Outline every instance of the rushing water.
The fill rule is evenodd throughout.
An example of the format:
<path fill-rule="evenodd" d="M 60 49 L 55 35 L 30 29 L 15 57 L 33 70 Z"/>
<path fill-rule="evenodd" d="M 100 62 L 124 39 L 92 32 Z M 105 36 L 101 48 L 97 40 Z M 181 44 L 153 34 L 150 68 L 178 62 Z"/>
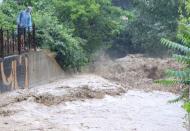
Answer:
<path fill-rule="evenodd" d="M 123 96 L 117 97 L 111 97 L 107 96 L 104 100 L 89 100 L 86 102 L 78 102 L 68 103 L 66 107 L 64 107 L 65 113 L 60 117 L 52 120 L 53 122 L 58 123 L 63 120 L 68 129 L 73 129 L 73 131 L 78 130 L 85 131 L 83 130 L 94 131 L 185 131 L 184 125 L 185 119 L 184 120 L 185 115 L 184 111 L 179 103 L 173 104 L 168 104 L 168 100 L 170 100 L 177 97 L 170 93 L 165 93 L 159 92 L 147 93 L 139 91 L 130 91 Z M 57 108 L 63 108 L 61 105 Z"/>
<path fill-rule="evenodd" d="M 7 130 L 12 129 L 26 131 L 30 130 L 41 131 L 41 130 L 48 131 L 186 131 L 185 127 L 185 111 L 181 107 L 181 103 L 172 104 L 168 104 L 168 100 L 174 99 L 176 96 L 170 93 L 158 92 L 156 91 L 147 93 L 142 91 L 131 90 L 123 96 L 119 96 L 115 97 L 107 96 L 103 99 L 96 99 L 90 100 L 61 103 L 61 104 L 48 107 L 31 101 L 26 101 L 12 105 L 14 107 L 11 109 L 19 109 L 20 111 L 12 116 L 6 117 L 0 119 L 0 130 Z M 8 123 L 4 124 L 5 120 Z"/>

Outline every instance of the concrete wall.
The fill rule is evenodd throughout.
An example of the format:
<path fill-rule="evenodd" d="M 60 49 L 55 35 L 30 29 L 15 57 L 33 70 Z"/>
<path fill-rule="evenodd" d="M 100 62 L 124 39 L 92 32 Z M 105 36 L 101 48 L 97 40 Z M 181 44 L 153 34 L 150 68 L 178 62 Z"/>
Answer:
<path fill-rule="evenodd" d="M 3 58 L 5 59 L 0 59 L 0 92 L 10 91 L 11 90 L 25 88 L 29 88 L 29 78 L 28 61 L 28 55 L 22 55 L 20 56 L 14 56 Z"/>
<path fill-rule="evenodd" d="M 60 67 L 55 60 L 53 54 L 48 51 L 41 51 L 37 52 L 34 52 L 26 54 L 13 56 L 4 58 L 5 59 L 0 59 L 0 93 L 13 90 L 18 89 L 30 88 L 37 85 L 42 84 L 44 84 L 64 76 L 63 75 L 63 71 Z"/>
<path fill-rule="evenodd" d="M 54 56 L 51 52 L 47 51 L 41 51 L 39 52 L 34 52 L 29 54 L 29 83 L 30 87 L 32 87 L 41 84 L 47 83 L 53 80 L 57 79 L 61 76 L 63 76 L 63 71 L 60 66 L 59 66 L 54 58 Z"/>

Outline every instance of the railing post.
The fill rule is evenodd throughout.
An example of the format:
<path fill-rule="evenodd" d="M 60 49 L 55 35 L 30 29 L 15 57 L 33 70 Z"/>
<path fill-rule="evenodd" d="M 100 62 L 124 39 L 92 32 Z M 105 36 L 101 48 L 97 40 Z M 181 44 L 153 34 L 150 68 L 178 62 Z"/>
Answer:
<path fill-rule="evenodd" d="M 36 42 L 35 35 L 36 31 L 35 28 L 35 24 L 33 24 L 32 31 L 33 35 L 32 33 L 33 38 L 32 42 L 33 41 L 34 50 L 36 51 L 36 45 L 37 47 Z"/>
<path fill-rule="evenodd" d="M 28 27 L 28 47 L 30 52 L 31 44 L 31 29 L 30 31 L 31 27 Z"/>
<path fill-rule="evenodd" d="M 17 29 L 18 37 L 17 35 L 18 39 L 17 42 L 18 40 L 18 52 L 20 56 L 21 52 L 21 38 L 20 27 L 18 25 Z"/>
<path fill-rule="evenodd" d="M 15 45 L 15 36 L 13 28 L 12 31 L 12 49 L 14 55 Z"/>
<path fill-rule="evenodd" d="M 3 44 L 4 56 L 8 55 L 7 54 L 7 42 L 6 38 L 7 40 L 6 34 L 6 30 L 2 31 L 5 32 L 3 36 L 3 38 L 4 46 Z"/>
<path fill-rule="evenodd" d="M 3 28 L 1 26 L 0 33 L 0 39 L 1 47 L 0 45 L 1 51 L 0 49 L 1 53 L 1 56 L 3 59 L 4 55 L 4 41 Z"/>
<path fill-rule="evenodd" d="M 7 55 L 10 55 L 9 49 L 10 47 L 10 43 L 9 38 L 10 40 L 9 34 L 9 30 L 7 30 L 7 37 L 6 35 L 7 39 L 7 50 L 6 48 Z"/>
<path fill-rule="evenodd" d="M 30 26 L 28 29 L 28 27 L 26 28 L 25 29 L 18 26 L 17 29 L 17 36 L 15 36 L 14 29 L 10 30 L 3 30 L 2 26 L 0 29 L 0 57 L 2 57 L 2 58 L 8 55 L 11 55 L 17 53 L 20 55 L 22 52 L 22 48 L 26 47 L 28 48 L 27 51 L 30 51 L 30 49 L 34 49 L 35 52 L 37 50 L 36 37 L 36 28 L 34 24 L 32 26 L 32 31 Z"/>
<path fill-rule="evenodd" d="M 26 48 L 26 43 L 27 45 L 26 40 L 26 33 L 27 29 L 25 27 L 24 29 L 23 38 L 24 36 L 22 43 L 23 44 L 22 47 L 25 52 L 26 50 L 25 51 Z"/>

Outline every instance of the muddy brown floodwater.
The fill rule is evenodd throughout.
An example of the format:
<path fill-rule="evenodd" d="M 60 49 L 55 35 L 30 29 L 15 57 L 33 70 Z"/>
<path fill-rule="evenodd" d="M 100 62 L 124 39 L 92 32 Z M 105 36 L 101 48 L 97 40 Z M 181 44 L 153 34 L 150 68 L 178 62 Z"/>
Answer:
<path fill-rule="evenodd" d="M 66 79 L 34 88 L 26 91 L 18 91 L 1 95 L 1 99 L 5 102 L 0 109 L 0 130 L 3 131 L 186 131 L 185 126 L 185 112 L 181 107 L 181 103 L 172 104 L 168 104 L 168 100 L 176 98 L 177 96 L 171 93 L 155 91 L 151 92 L 147 92 L 136 90 L 131 90 L 127 91 L 121 90 L 115 90 L 121 88 L 118 84 L 114 83 L 95 75 L 79 75 Z M 94 97 L 97 95 L 92 93 L 101 89 L 101 97 Z M 75 90 L 78 94 L 73 94 L 69 89 Z M 44 98 L 48 99 L 51 102 L 43 101 Z M 89 95 L 84 95 L 84 90 Z M 57 98 L 62 99 L 57 102 Z M 88 86 L 89 90 L 85 90 Z M 72 98 L 72 97 L 77 98 L 77 100 Z M 47 94 L 48 91 L 51 94 Z M 67 96 L 69 97 L 62 97 Z"/>
<path fill-rule="evenodd" d="M 104 60 L 97 62 L 87 70 L 85 74 L 74 75 L 51 83 L 39 86 L 26 90 L 20 90 L 2 94 L 0 96 L 0 131 L 186 131 L 186 113 L 181 107 L 181 103 L 169 104 L 168 101 L 172 100 L 178 96 L 178 95 L 172 93 L 178 93 L 181 87 L 178 85 L 174 85 L 167 87 L 153 83 L 155 79 L 164 79 L 164 72 L 167 68 L 171 67 L 179 70 L 182 66 L 176 63 L 172 59 L 168 58 L 163 59 L 159 58 L 147 58 L 142 55 L 129 55 L 127 57 L 113 61 L 106 61 Z"/>

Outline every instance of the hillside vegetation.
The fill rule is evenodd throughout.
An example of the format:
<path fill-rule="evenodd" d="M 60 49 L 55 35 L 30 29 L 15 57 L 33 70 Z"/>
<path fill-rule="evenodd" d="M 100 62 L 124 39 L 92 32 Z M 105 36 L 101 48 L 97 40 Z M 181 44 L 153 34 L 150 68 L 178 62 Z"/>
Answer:
<path fill-rule="evenodd" d="M 160 44 L 159 39 L 164 36 L 166 36 L 173 39 L 175 36 L 177 25 L 178 12 L 177 7 L 177 3 L 172 0 L 167 1 L 151 0 L 149 2 L 142 0 L 136 0 L 132 1 L 128 0 L 84 0 L 80 1 L 72 0 L 19 0 L 4 0 L 0 7 L 0 25 L 4 28 L 16 28 L 16 18 L 20 11 L 25 9 L 29 5 L 33 7 L 33 13 L 32 11 L 33 20 L 37 28 L 37 42 L 39 47 L 44 48 L 48 48 L 55 52 L 56 52 L 56 57 L 59 63 L 65 69 L 73 68 L 78 70 L 87 63 L 93 60 L 101 50 L 108 52 L 113 57 L 119 57 L 124 56 L 129 53 L 137 53 L 160 54 L 161 52 L 165 52 L 163 45 Z"/>

